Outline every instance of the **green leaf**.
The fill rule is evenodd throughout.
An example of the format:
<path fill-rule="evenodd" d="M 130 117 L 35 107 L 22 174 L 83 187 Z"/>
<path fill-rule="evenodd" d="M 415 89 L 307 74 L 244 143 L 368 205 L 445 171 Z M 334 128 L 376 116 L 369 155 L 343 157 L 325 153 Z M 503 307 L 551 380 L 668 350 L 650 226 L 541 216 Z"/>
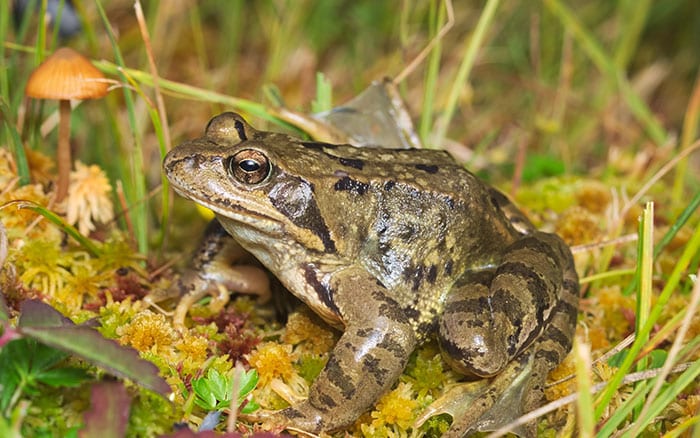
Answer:
<path fill-rule="evenodd" d="M 16 367 L 16 362 L 18 359 L 18 354 L 15 350 L 21 351 L 21 349 L 17 349 L 15 344 L 21 340 L 15 340 L 6 344 L 0 351 L 0 388 L 3 388 L 0 392 L 0 411 L 5 412 L 10 406 L 13 396 L 16 391 L 21 379 Z"/>
<path fill-rule="evenodd" d="M 5 411 L 13 405 L 22 393 L 35 394 L 40 391 L 39 384 L 47 384 L 51 386 L 76 386 L 90 377 L 84 370 L 73 368 L 53 368 L 67 357 L 67 353 L 47 346 L 29 338 L 20 338 L 10 342 L 0 349 L 0 396 L 0 410 Z"/>
<path fill-rule="evenodd" d="M 250 414 L 254 412 L 260 408 L 260 405 L 255 402 L 255 401 L 251 399 L 245 405 L 241 410 L 242 415 L 243 414 Z"/>
<path fill-rule="evenodd" d="M 70 355 L 64 352 L 32 340 L 32 342 L 28 342 L 29 346 L 27 350 L 30 362 L 28 370 L 30 374 L 37 375 L 46 370 L 52 367 L 67 358 Z"/>
<path fill-rule="evenodd" d="M 207 379 L 202 377 L 203 378 L 193 379 L 192 382 L 192 388 L 196 396 L 195 403 L 202 408 L 208 411 L 215 410 L 217 402 L 216 398 L 210 388 Z"/>
<path fill-rule="evenodd" d="M 208 370 L 207 381 L 208 386 L 216 400 L 223 401 L 230 401 L 231 397 L 230 390 L 230 381 L 223 375 L 215 369 L 211 368 Z"/>
<path fill-rule="evenodd" d="M 537 154 L 530 154 L 527 158 L 526 163 L 523 169 L 522 180 L 528 182 L 532 182 L 544 177 L 558 176 L 564 173 L 565 169 L 564 163 L 559 159 L 553 156 Z"/>
<path fill-rule="evenodd" d="M 54 387 L 76 387 L 78 386 L 90 378 L 90 376 L 85 370 L 71 367 L 69 368 L 57 368 L 40 372 L 35 375 L 36 381 Z"/>
<path fill-rule="evenodd" d="M 158 373 L 158 368 L 152 363 L 140 358 L 137 351 L 131 348 L 120 345 L 116 341 L 104 338 L 100 333 L 89 327 L 75 325 L 49 305 L 37 300 L 29 300 L 22 303 L 19 325 L 21 333 L 50 346 L 78 356 L 100 367 L 117 376 L 130 379 L 144 387 L 166 397 L 171 391 L 170 387 Z"/>
<path fill-rule="evenodd" d="M 619 367 L 624 361 L 629 351 L 628 349 L 623 349 L 609 358 L 608 361 L 608 365 L 612 366 L 613 367 Z"/>
<path fill-rule="evenodd" d="M 257 384 L 259 379 L 259 375 L 255 369 L 250 369 L 249 371 L 242 373 L 241 378 L 239 394 L 239 400 L 244 398 L 255 388 Z"/>
<path fill-rule="evenodd" d="M 668 351 L 656 349 L 650 352 L 650 357 L 651 361 L 648 365 L 648 369 L 661 368 L 664 364 L 668 355 Z"/>

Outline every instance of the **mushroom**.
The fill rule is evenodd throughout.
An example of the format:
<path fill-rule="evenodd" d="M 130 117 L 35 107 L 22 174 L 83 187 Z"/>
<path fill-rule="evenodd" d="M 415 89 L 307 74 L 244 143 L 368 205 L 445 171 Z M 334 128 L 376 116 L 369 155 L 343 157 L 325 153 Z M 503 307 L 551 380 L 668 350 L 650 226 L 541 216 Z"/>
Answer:
<path fill-rule="evenodd" d="M 60 203 L 65 197 L 68 190 L 70 170 L 72 166 L 70 144 L 69 145 L 71 99 L 90 99 L 103 97 L 108 91 L 108 85 L 103 74 L 86 58 L 79 53 L 72 49 L 64 47 L 59 49 L 49 57 L 30 74 L 25 90 L 25 96 L 41 99 L 54 99 L 59 100 L 59 121 L 57 155 L 58 180 L 56 190 L 56 201 Z"/>

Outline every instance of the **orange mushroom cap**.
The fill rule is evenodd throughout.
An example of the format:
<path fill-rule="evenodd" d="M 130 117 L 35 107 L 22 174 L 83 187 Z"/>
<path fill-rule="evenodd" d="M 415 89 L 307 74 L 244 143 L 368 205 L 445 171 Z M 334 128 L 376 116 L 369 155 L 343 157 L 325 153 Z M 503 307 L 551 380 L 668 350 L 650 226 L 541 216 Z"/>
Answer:
<path fill-rule="evenodd" d="M 59 100 L 100 98 L 108 93 L 108 83 L 104 82 L 105 77 L 89 60 L 73 49 L 64 47 L 59 49 L 49 57 L 33 71 L 28 80 L 24 93 L 29 97 L 44 99 L 55 99 Z"/>

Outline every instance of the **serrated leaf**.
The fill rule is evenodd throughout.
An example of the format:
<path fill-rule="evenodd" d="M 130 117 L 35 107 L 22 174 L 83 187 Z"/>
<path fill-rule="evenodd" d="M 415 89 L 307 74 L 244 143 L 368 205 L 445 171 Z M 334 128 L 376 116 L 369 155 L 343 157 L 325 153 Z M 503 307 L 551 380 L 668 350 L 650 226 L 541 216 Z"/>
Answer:
<path fill-rule="evenodd" d="M 142 386 L 166 397 L 171 391 L 170 387 L 164 379 L 159 376 L 158 368 L 152 363 L 140 358 L 137 351 L 132 348 L 123 346 L 112 340 L 104 338 L 101 334 L 92 328 L 75 325 L 50 306 L 38 300 L 30 300 L 23 303 L 21 307 L 22 311 L 19 324 L 21 333 L 50 346 L 78 356 L 96 365 L 117 376 L 130 379 Z"/>
<path fill-rule="evenodd" d="M 85 370 L 77 368 L 55 368 L 57 369 L 46 370 L 36 374 L 34 379 L 39 382 L 50 386 L 57 387 L 63 386 L 68 387 L 76 387 L 78 386 L 90 378 L 90 376 Z"/>
<path fill-rule="evenodd" d="M 208 385 L 216 400 L 222 401 L 231 399 L 230 394 L 230 381 L 223 375 L 216 370 L 212 368 L 209 369 L 207 377 Z"/>
<path fill-rule="evenodd" d="M 216 409 L 216 399 L 211 390 L 206 379 L 204 378 L 200 378 L 192 380 L 192 388 L 195 394 L 196 394 L 195 403 L 202 408 L 208 411 Z"/>
<path fill-rule="evenodd" d="M 241 378 L 239 394 L 239 399 L 243 398 L 251 392 L 256 386 L 259 380 L 259 375 L 255 369 L 250 369 L 250 370 L 241 374 Z"/>
<path fill-rule="evenodd" d="M 2 377 L 8 374 L 13 373 L 17 374 L 22 373 L 26 374 L 30 366 L 30 351 L 31 347 L 30 343 L 35 343 L 35 341 L 21 338 L 12 341 L 6 344 L 0 351 L 0 382 Z"/>
<path fill-rule="evenodd" d="M 15 340 L 5 345 L 0 351 L 0 386 L 3 390 L 0 390 L 0 411 L 4 412 L 9 406 L 15 391 L 20 382 L 20 378 L 15 368 L 15 364 L 13 363 L 14 357 L 12 350 L 12 344 L 19 340 Z"/>
<path fill-rule="evenodd" d="M 122 383 L 120 382 L 102 382 L 92 387 L 90 404 L 90 408 L 84 416 L 85 426 L 77 433 L 80 438 L 96 437 L 105 438 L 121 438 L 125 436 L 128 423 L 131 399 Z"/>
<path fill-rule="evenodd" d="M 32 347 L 28 348 L 29 360 L 29 373 L 36 375 L 47 369 L 52 367 L 67 358 L 69 354 L 65 352 L 37 342 L 34 340 L 29 340 L 28 344 Z"/>

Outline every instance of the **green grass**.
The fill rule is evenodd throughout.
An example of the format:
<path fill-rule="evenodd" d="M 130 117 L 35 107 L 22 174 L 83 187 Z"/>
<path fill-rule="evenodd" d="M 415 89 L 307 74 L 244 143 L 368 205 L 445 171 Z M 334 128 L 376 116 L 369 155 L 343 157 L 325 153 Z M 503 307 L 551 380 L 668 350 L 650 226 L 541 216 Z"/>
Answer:
<path fill-rule="evenodd" d="M 9 237 L 8 263 L 21 267 L 25 225 L 40 215 L 55 225 L 36 225 L 69 234 L 72 240 L 55 243 L 89 255 L 76 255 L 67 270 L 76 269 L 85 257 L 104 256 L 100 240 L 121 238 L 145 258 L 138 266 L 139 284 L 148 291 L 164 287 L 151 281 L 198 240 L 189 224 L 205 222 L 192 213 L 194 206 L 173 197 L 159 167 L 163 157 L 176 144 L 200 134 L 210 117 L 226 109 L 242 112 L 255 127 L 284 130 L 292 127 L 279 116 L 278 105 L 303 114 L 340 104 L 358 94 L 374 80 L 402 75 L 399 86 L 426 147 L 447 148 L 485 179 L 513 195 L 539 225 L 567 234 L 574 248 L 583 291 L 575 353 L 564 370 L 579 376 L 559 397 L 571 391 L 583 391 L 579 399 L 545 418 L 553 430 L 574 430 L 582 436 L 678 436 L 683 433 L 700 434 L 697 377 L 700 372 L 697 271 L 700 261 L 698 126 L 700 102 L 698 14 L 690 1 L 569 0 L 460 2 L 452 15 L 443 2 L 311 1 L 199 1 L 185 7 L 173 2 L 145 2 L 141 28 L 130 0 L 76 2 L 84 30 L 69 41 L 60 41 L 55 29 L 33 16 L 14 24 L 9 2 L 0 2 L 0 147 L 10 152 L 15 179 L 2 175 L 0 215 Z M 20 187 L 39 182 L 50 193 L 50 183 L 39 177 L 30 150 L 55 155 L 56 129 L 50 121 L 57 110 L 56 102 L 27 100 L 22 93 L 31 70 L 63 43 L 86 54 L 116 85 L 104 100 L 83 102 L 73 110 L 71 140 L 78 160 L 99 166 L 109 174 L 117 219 L 88 238 L 66 223 L 59 209 Z M 632 332 L 635 338 L 611 367 L 596 360 Z M 23 426 L 17 403 L 13 416 L 0 420 L 0 431 Z M 89 310 L 64 308 L 53 298 L 51 304 L 67 314 L 88 318 Z M 432 40 L 433 47 L 416 65 L 404 70 Z M 639 236 L 633 241 L 621 239 L 630 233 Z M 149 407 L 150 398 L 137 401 Z"/>

